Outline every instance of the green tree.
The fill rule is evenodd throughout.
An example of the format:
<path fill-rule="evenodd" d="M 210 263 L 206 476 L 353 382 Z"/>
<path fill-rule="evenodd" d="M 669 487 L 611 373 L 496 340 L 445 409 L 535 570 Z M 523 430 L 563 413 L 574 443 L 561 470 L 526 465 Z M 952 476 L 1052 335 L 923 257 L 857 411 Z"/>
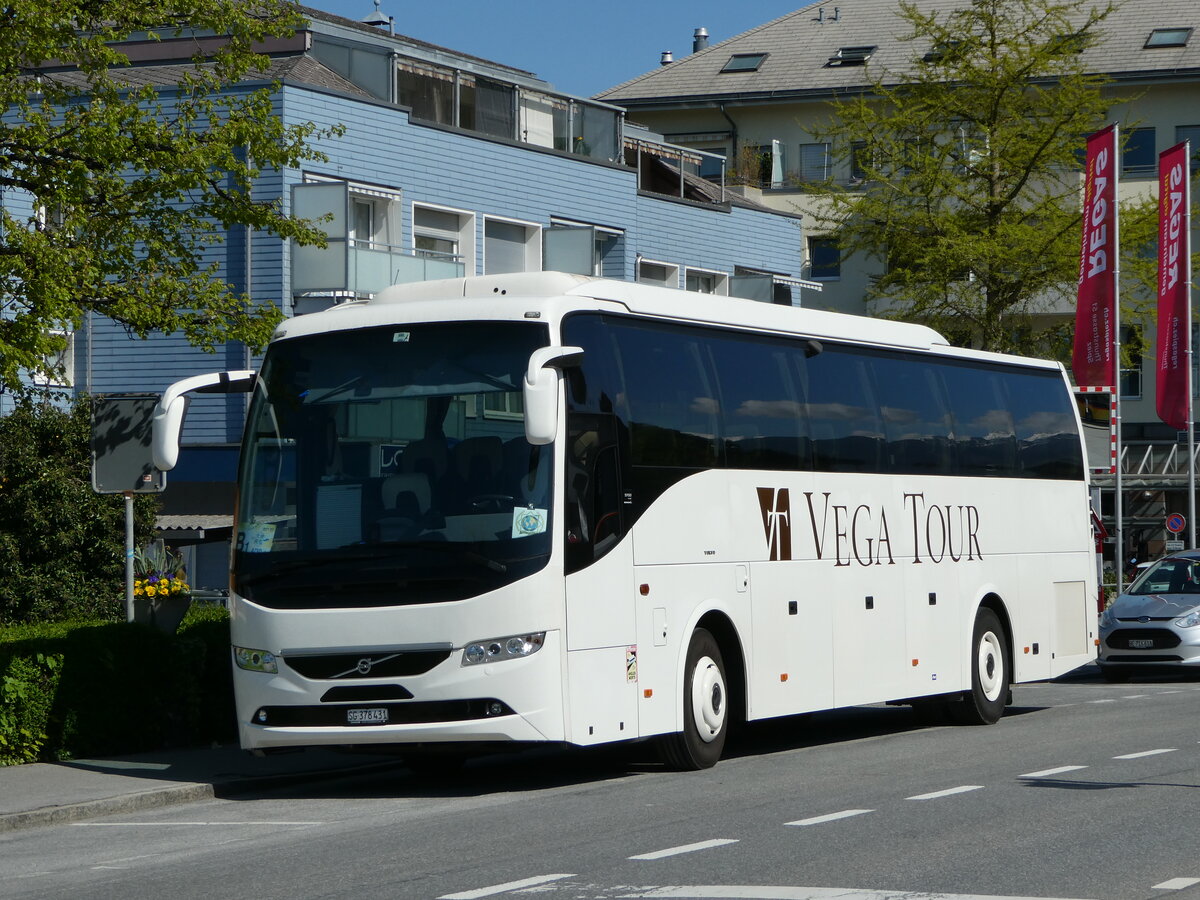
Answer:
<path fill-rule="evenodd" d="M 231 338 L 262 347 L 281 314 L 271 305 L 255 305 L 216 276 L 216 265 L 206 251 L 223 238 L 222 230 L 241 225 L 308 243 L 321 243 L 324 237 L 309 224 L 283 216 L 279 203 L 254 201 L 249 188 L 262 170 L 292 167 L 321 156 L 305 147 L 316 126 L 286 126 L 273 114 L 271 89 L 247 90 L 236 85 L 270 64 L 256 49 L 267 38 L 293 33 L 301 20 L 293 0 L 55 0 L 10 0 L 0 7 L 0 360 L 0 386 L 16 386 L 20 369 L 54 372 L 63 332 L 79 327 L 88 311 L 103 313 L 142 338 L 154 331 L 183 333 L 191 343 L 209 350 Z M 181 61 L 178 78 L 168 85 L 147 84 L 118 45 L 129 38 L 145 42 L 178 39 L 196 55 Z"/>
<path fill-rule="evenodd" d="M 0 623 L 85 619 L 124 619 L 124 501 L 119 495 L 99 495 L 92 490 L 90 465 L 91 407 L 89 398 L 81 398 L 69 412 L 33 399 L 23 400 L 11 414 L 0 418 Z M 134 500 L 135 540 L 140 547 L 151 539 L 158 498 L 140 494 Z"/>
<path fill-rule="evenodd" d="M 851 189 L 830 184 L 816 188 L 826 198 L 816 224 L 837 234 L 842 253 L 871 256 L 882 270 L 868 296 L 887 315 L 922 321 L 990 350 L 1047 350 L 1046 335 L 1031 339 L 1032 316 L 1056 304 L 1073 309 L 1078 272 L 1081 156 L 1085 136 L 1103 127 L 1114 100 L 1102 91 L 1106 78 L 1085 71 L 1080 52 L 1095 43 L 1098 27 L 1114 8 L 1113 3 L 1092 4 L 1086 0 L 974 0 L 955 10 L 925 13 L 909 1 L 898 4 L 912 54 L 900 72 L 870 70 L 866 92 L 832 102 L 832 116 L 819 137 L 832 143 L 862 183 Z"/>

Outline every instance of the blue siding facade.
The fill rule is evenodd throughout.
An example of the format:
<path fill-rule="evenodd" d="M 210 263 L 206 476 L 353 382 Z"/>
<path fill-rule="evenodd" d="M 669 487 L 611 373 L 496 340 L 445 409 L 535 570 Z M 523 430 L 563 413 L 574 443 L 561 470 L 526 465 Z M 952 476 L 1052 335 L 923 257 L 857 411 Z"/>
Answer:
<path fill-rule="evenodd" d="M 797 277 L 801 264 L 799 219 L 764 209 L 683 200 L 639 191 L 638 172 L 631 168 L 447 127 L 412 121 L 406 107 L 290 80 L 273 89 L 276 114 L 288 125 L 312 122 L 322 128 L 345 127 L 342 136 L 315 139 L 312 145 L 329 159 L 300 170 L 265 172 L 253 189 L 257 200 L 282 202 L 290 211 L 292 188 L 308 179 L 338 179 L 385 190 L 400 197 L 391 244 L 412 252 L 414 204 L 449 208 L 474 217 L 474 247 L 466 262 L 468 275 L 484 272 L 485 220 L 491 216 L 532 226 L 549 226 L 554 218 L 586 223 L 619 233 L 603 261 L 605 276 L 635 280 L 640 257 L 677 266 L 681 288 L 687 266 L 731 275 L 741 266 Z M 145 341 L 131 336 L 120 325 L 92 315 L 75 337 L 74 390 L 89 393 L 160 392 L 174 380 L 209 371 L 253 367 L 258 363 L 245 346 L 232 342 L 212 354 L 190 347 L 181 335 L 156 335 Z M 248 291 L 255 302 L 279 306 L 287 316 L 296 313 L 292 280 L 292 247 L 277 238 L 235 227 L 210 251 L 219 276 Z M 185 429 L 183 461 L 203 448 L 228 447 L 240 440 L 246 395 L 194 397 Z"/>

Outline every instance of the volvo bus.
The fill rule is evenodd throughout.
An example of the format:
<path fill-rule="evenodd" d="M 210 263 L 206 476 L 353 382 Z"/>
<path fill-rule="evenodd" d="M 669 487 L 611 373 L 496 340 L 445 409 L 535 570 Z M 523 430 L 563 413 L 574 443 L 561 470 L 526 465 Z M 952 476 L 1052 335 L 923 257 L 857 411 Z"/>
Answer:
<path fill-rule="evenodd" d="M 705 769 L 720 758 L 730 727 L 738 722 L 879 702 L 906 703 L 968 723 L 994 724 L 1010 701 L 1010 684 L 1058 676 L 1094 658 L 1096 585 L 1087 478 L 1078 417 L 1063 368 L 1056 363 L 955 348 L 922 326 L 557 273 L 530 273 L 403 285 L 280 325 L 257 371 L 195 377 L 171 386 L 156 411 L 154 449 L 160 469 L 174 465 L 187 395 L 196 388 L 252 391 L 241 454 L 230 594 L 234 686 L 241 744 L 253 750 L 339 745 L 455 753 L 536 741 L 583 745 L 653 739 L 674 768 Z"/>

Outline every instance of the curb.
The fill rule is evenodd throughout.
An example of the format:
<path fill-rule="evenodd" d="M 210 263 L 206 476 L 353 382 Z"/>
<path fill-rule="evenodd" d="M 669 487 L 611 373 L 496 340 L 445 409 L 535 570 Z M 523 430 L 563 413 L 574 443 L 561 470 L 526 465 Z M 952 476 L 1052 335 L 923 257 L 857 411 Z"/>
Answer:
<path fill-rule="evenodd" d="M 269 789 L 352 777 L 397 768 L 398 762 L 387 761 L 360 764 L 341 769 L 320 769 L 291 773 L 254 775 L 215 783 L 186 783 L 70 804 L 43 807 L 26 811 L 0 814 L 0 834 L 38 827 L 67 824 L 104 816 L 214 799 L 228 799 Z"/>
<path fill-rule="evenodd" d="M 0 814 L 0 834 L 29 828 L 72 823 L 86 819 L 124 812 L 131 812 L 208 799 L 215 797 L 214 787 L 209 784 L 187 784 L 59 806 L 52 806 L 14 813 Z"/>

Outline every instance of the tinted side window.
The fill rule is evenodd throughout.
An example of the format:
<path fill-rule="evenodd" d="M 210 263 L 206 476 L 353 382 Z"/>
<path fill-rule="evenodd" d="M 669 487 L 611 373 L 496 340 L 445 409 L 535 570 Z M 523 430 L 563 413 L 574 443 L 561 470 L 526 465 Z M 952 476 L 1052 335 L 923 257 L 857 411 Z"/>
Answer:
<path fill-rule="evenodd" d="M 726 465 L 731 468 L 789 470 L 809 468 L 811 463 L 805 412 L 790 371 L 789 360 L 791 348 L 776 342 L 745 336 L 732 338 L 712 337 L 708 342 L 719 388 L 723 445 Z"/>
<path fill-rule="evenodd" d="M 813 451 L 813 468 L 819 471 L 880 472 L 884 435 L 871 385 L 868 360 L 850 349 L 827 345 L 822 352 L 809 358 L 799 346 L 793 354 L 806 400 Z"/>
<path fill-rule="evenodd" d="M 1027 477 L 1074 480 L 1083 478 L 1083 460 L 1075 416 L 1068 394 L 1063 390 L 1061 376 L 1053 372 L 1022 372 L 1013 374 L 1006 383 L 1017 439 L 1021 474 Z"/>
<path fill-rule="evenodd" d="M 708 379 L 703 345 L 697 336 L 673 327 L 647 327 L 623 324 L 617 328 L 620 365 L 628 403 L 633 465 L 709 468 L 717 464 L 716 442 L 718 405 L 715 389 Z"/>
<path fill-rule="evenodd" d="M 953 438 L 959 474 L 969 476 L 1010 476 L 1017 473 L 1017 445 L 1014 425 L 1003 386 L 1004 378 L 1000 372 L 946 361 L 942 369 L 954 423 Z"/>
<path fill-rule="evenodd" d="M 906 355 L 878 355 L 871 360 L 875 391 L 887 440 L 887 464 L 883 471 L 907 474 L 953 474 L 953 460 L 950 436 L 951 421 L 938 366 L 925 359 Z"/>

